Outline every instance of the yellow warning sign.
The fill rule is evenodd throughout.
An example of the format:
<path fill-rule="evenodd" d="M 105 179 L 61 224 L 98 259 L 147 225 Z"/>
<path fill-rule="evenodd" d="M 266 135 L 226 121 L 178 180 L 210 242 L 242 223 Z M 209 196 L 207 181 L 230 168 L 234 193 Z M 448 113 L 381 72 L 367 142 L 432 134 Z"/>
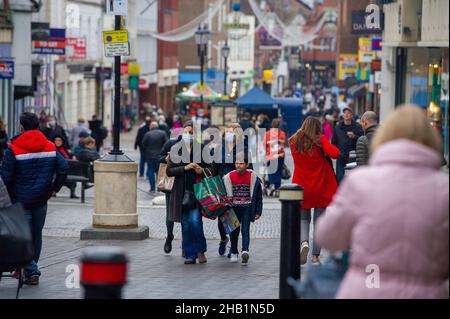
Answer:
<path fill-rule="evenodd" d="M 103 36 L 104 44 L 121 43 L 127 43 L 129 42 L 128 35 L 128 31 L 126 30 L 118 30 L 116 31 L 105 31 L 103 32 Z"/>

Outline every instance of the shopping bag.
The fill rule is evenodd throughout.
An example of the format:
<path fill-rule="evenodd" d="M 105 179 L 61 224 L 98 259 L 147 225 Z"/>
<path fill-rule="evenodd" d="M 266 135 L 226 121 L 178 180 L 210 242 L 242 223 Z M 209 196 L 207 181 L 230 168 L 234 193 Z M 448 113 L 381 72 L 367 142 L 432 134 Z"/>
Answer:
<path fill-rule="evenodd" d="M 159 167 L 158 175 L 157 180 L 157 190 L 161 192 L 171 192 L 174 182 L 174 177 L 168 177 L 166 173 L 167 168 L 167 164 L 163 163 L 161 163 Z"/>
<path fill-rule="evenodd" d="M 206 170 L 204 171 L 205 177 L 200 182 L 194 185 L 194 192 L 196 198 L 207 215 L 220 216 L 225 212 L 227 208 L 231 206 L 231 201 L 227 198 L 226 190 L 221 178 L 218 176 L 215 177 L 206 175 Z"/>
<path fill-rule="evenodd" d="M 223 224 L 225 232 L 228 234 L 232 233 L 233 231 L 239 227 L 240 227 L 240 223 L 234 211 L 231 207 L 228 207 L 226 211 L 219 217 L 221 221 Z"/>
<path fill-rule="evenodd" d="M 18 203 L 11 206 L 0 208 L 0 266 L 8 266 L 12 267 L 23 266 L 31 262 L 34 256 L 34 250 L 32 240 L 32 235 L 29 222 L 25 214 L 25 210 L 21 204 Z"/>

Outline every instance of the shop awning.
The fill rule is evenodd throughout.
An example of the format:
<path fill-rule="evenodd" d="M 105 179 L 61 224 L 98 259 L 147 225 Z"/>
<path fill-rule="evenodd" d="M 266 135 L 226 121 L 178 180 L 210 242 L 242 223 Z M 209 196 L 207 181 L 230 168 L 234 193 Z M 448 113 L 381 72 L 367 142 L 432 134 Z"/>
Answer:
<path fill-rule="evenodd" d="M 199 101 L 202 94 L 203 96 L 204 101 L 215 101 L 219 99 L 219 95 L 208 86 L 206 86 L 206 85 L 202 88 L 199 83 L 194 83 L 187 91 L 178 94 L 177 93 L 176 98 L 183 101 Z"/>
<path fill-rule="evenodd" d="M 366 84 L 362 83 L 364 84 L 357 84 L 350 87 L 347 92 L 350 95 L 354 97 L 367 95 L 365 94 L 367 93 Z"/>

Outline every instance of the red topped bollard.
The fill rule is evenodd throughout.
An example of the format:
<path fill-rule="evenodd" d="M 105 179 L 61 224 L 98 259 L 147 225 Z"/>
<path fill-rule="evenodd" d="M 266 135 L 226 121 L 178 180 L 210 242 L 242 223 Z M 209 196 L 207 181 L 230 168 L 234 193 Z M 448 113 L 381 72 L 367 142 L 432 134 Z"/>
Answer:
<path fill-rule="evenodd" d="M 84 299 L 121 299 L 122 295 L 122 289 L 127 280 L 127 258 L 124 249 L 119 247 L 91 247 L 84 250 L 81 259 L 81 278 L 80 282 L 84 289 Z"/>

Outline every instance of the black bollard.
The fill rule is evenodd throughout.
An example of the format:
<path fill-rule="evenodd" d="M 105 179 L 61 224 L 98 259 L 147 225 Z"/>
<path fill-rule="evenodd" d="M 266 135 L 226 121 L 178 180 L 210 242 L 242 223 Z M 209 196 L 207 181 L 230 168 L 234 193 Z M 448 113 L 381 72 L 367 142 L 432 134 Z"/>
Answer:
<path fill-rule="evenodd" d="M 282 203 L 281 224 L 280 271 L 279 298 L 282 299 L 297 299 L 296 295 L 293 289 L 288 283 L 288 278 L 292 278 L 300 281 L 300 215 L 301 203 L 303 199 L 303 188 L 295 184 L 285 184 L 280 189 L 280 195 L 279 199 Z"/>
<path fill-rule="evenodd" d="M 91 247 L 84 250 L 81 260 L 81 283 L 84 289 L 84 299 L 121 299 L 122 295 L 122 289 L 126 282 L 127 276 L 127 260 L 124 249 L 117 247 Z"/>

